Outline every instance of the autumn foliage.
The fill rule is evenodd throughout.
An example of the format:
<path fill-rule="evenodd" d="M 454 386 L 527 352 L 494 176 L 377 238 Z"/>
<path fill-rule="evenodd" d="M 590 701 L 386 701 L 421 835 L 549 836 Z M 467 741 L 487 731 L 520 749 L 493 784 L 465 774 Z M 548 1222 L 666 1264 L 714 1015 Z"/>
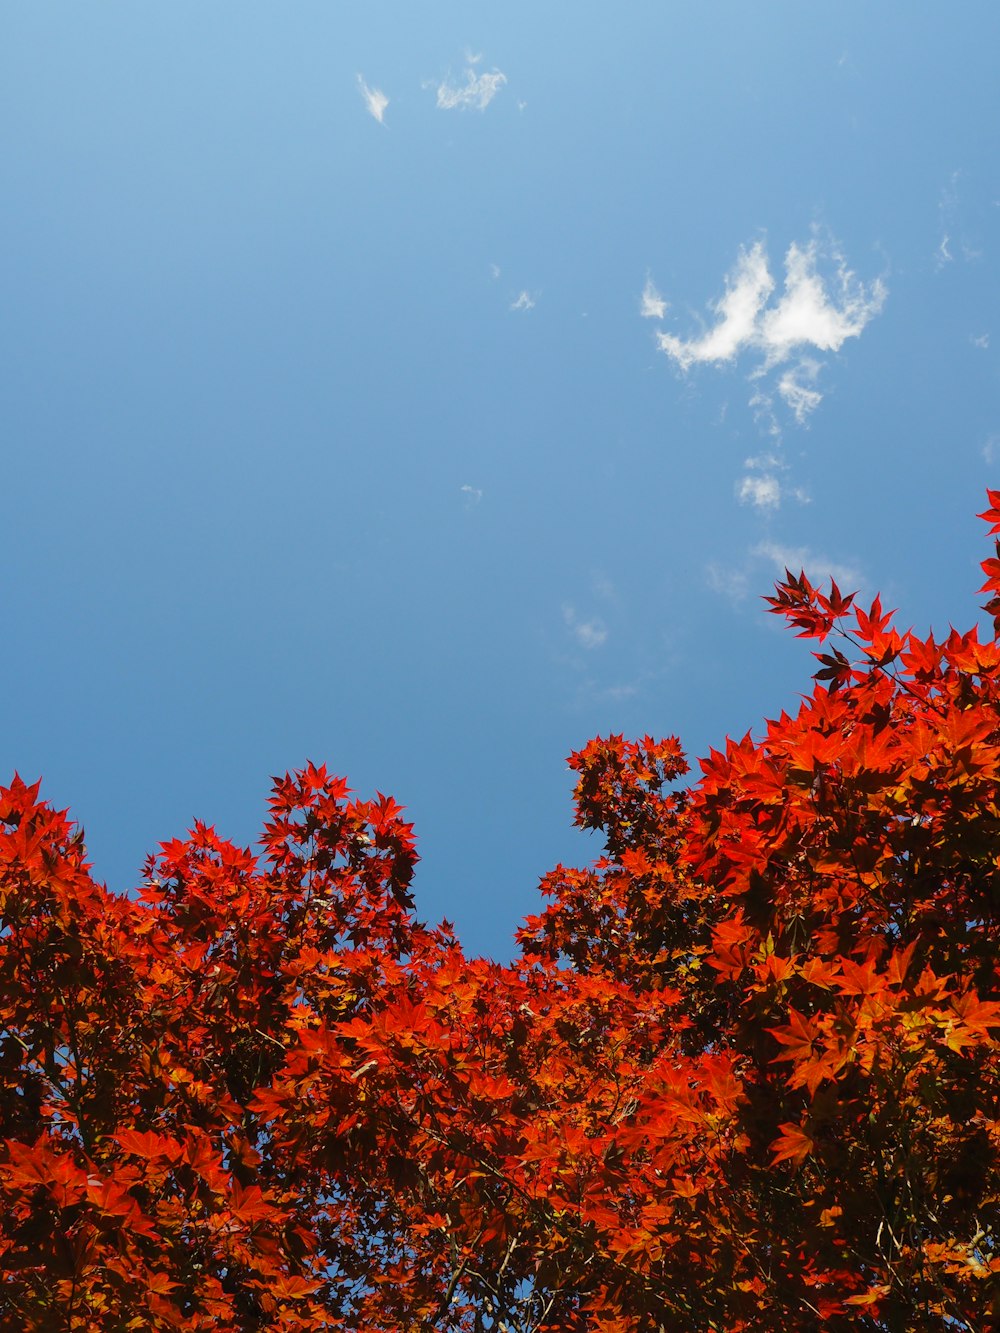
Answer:
<path fill-rule="evenodd" d="M 891 614 L 788 573 L 770 607 L 818 647 L 818 682 L 798 710 L 708 756 L 691 786 L 677 741 L 596 739 L 575 755 L 577 824 L 602 832 L 607 852 L 591 869 L 557 868 L 541 882 L 548 904 L 519 930 L 519 954 L 508 967 L 466 957 L 447 925 L 428 930 L 412 915 L 413 832 L 391 799 L 354 800 L 343 781 L 314 766 L 276 781 L 259 853 L 232 846 L 203 824 L 150 859 L 141 891 L 117 896 L 90 878 L 80 832 L 18 778 L 0 792 L 0 1327 L 21 1330 L 604 1330 L 983 1330 L 1000 1326 L 1000 642 L 971 631 L 937 640 L 896 629 Z M 1000 620 L 1000 545 L 985 565 L 988 610 Z M 986 520 L 1000 533 L 1000 492 L 990 492 Z"/>

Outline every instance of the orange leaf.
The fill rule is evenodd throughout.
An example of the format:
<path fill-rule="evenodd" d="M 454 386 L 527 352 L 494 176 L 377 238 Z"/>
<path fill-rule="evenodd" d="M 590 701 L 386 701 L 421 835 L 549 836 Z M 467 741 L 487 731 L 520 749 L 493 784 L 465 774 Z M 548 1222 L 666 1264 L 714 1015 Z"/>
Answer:
<path fill-rule="evenodd" d="M 770 1145 L 773 1153 L 772 1166 L 786 1159 L 798 1165 L 814 1150 L 814 1140 L 797 1124 L 789 1122 L 779 1126 L 781 1133 Z"/>

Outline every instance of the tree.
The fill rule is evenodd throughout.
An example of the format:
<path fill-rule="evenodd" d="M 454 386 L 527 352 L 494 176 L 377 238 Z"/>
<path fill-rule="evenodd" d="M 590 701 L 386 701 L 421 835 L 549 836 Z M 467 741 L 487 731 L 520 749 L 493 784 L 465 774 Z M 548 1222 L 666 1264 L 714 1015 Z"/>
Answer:
<path fill-rule="evenodd" d="M 595 739 L 573 758 L 577 824 L 604 833 L 606 854 L 589 870 L 559 867 L 542 882 L 549 905 L 525 922 L 510 966 L 465 957 L 448 924 L 429 930 L 412 915 L 413 832 L 392 799 L 353 800 L 345 782 L 314 766 L 275 781 L 259 858 L 200 825 L 150 858 L 140 894 L 116 896 L 91 879 L 80 832 L 18 777 L 0 792 L 0 1326 L 30 1330 L 615 1330 L 982 1330 L 1000 1326 L 1000 1059 L 1000 548 L 983 566 L 995 631 L 924 638 L 895 629 L 891 614 L 788 573 L 769 604 L 820 648 L 816 686 L 798 710 L 708 756 L 691 786 L 678 741 Z M 990 492 L 986 520 L 1000 533 L 1000 492 Z"/>

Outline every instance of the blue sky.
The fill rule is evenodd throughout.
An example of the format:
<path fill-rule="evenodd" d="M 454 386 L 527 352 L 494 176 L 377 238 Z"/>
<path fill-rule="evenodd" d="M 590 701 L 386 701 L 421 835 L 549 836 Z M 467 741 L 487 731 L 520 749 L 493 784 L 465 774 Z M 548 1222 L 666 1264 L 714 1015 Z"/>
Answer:
<path fill-rule="evenodd" d="M 518 919 L 538 906 L 537 879 L 558 861 L 586 862 L 601 848 L 572 829 L 567 754 L 598 733 L 679 735 L 692 757 L 790 707 L 809 684 L 810 656 L 760 604 L 784 562 L 887 596 L 918 629 L 972 623 L 985 538 L 973 515 L 1000 467 L 998 230 L 1000 226 L 1000 13 L 995 4 L 460 4 L 66 3 L 32 0 L 0 15 L 0 450 L 4 626 L 2 776 L 18 770 L 84 824 L 96 874 L 118 890 L 135 886 L 145 853 L 202 817 L 239 843 L 257 837 L 271 773 L 324 760 L 362 795 L 385 790 L 409 807 L 423 857 L 414 887 L 421 917 L 454 920 L 468 949 L 506 958 Z"/>

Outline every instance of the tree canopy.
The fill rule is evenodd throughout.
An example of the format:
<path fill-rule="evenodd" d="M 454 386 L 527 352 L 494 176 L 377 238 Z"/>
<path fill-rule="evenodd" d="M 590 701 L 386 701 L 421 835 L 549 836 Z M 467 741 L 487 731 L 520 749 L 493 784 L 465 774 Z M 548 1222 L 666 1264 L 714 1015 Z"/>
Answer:
<path fill-rule="evenodd" d="M 1000 1059 L 1000 552 L 983 563 L 994 634 L 952 631 L 941 641 L 897 629 L 892 614 L 788 571 L 769 607 L 817 645 L 818 679 L 798 709 L 708 755 L 692 783 L 678 740 L 597 738 L 573 756 L 577 824 L 602 832 L 606 853 L 589 869 L 558 867 L 541 881 L 546 903 L 518 932 L 518 954 L 508 966 L 466 956 L 448 923 L 431 929 L 416 920 L 410 888 L 416 857 L 412 828 L 390 797 L 360 800 L 322 765 L 275 779 L 259 851 L 235 847 L 203 823 L 150 857 L 140 891 L 116 895 L 91 878 L 81 832 L 17 776 L 0 793 L 0 1324 L 27 1330 L 587 1330 L 988 1330 L 1000 1314 Z M 991 534 L 1000 533 L 1000 492 L 988 492 Z"/>

